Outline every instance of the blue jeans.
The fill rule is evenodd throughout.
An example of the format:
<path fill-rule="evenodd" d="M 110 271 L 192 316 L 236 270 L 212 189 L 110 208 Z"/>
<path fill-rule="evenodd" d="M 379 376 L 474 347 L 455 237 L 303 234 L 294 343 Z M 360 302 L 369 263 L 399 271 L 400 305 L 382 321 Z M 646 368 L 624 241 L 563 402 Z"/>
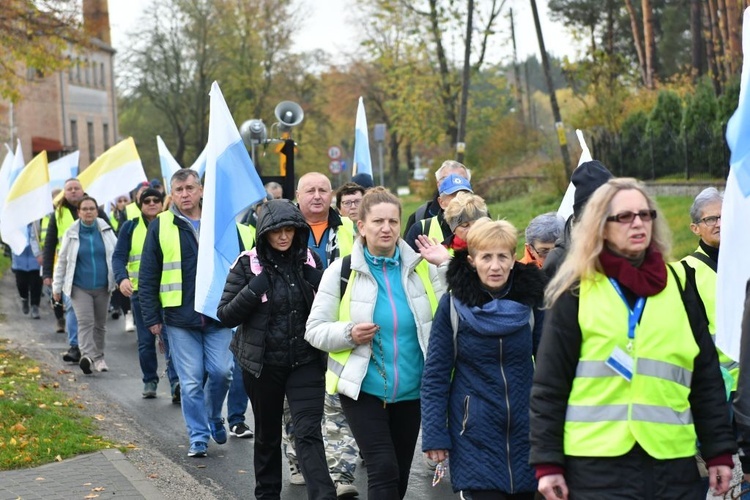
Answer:
<path fill-rule="evenodd" d="M 69 345 L 78 347 L 78 324 L 74 309 L 73 310 L 71 299 L 66 294 L 62 294 L 62 297 L 65 314 L 66 327 Z"/>
<path fill-rule="evenodd" d="M 233 362 L 232 381 L 228 391 L 227 400 L 227 412 L 228 416 L 227 420 L 230 427 L 239 423 L 245 422 L 245 414 L 248 404 L 248 398 L 243 381 L 242 370 L 233 354 L 232 356 Z"/>
<path fill-rule="evenodd" d="M 233 360 L 229 346 L 232 336 L 231 330 L 214 323 L 204 329 L 188 329 L 167 325 L 171 342 L 171 353 L 181 386 L 181 406 L 191 445 L 197 442 L 208 443 L 210 436 L 209 422 L 218 424 L 221 420 L 222 407 L 231 382 Z"/>
<path fill-rule="evenodd" d="M 152 334 L 145 324 L 142 315 L 138 293 L 136 292 L 131 297 L 130 302 L 137 335 L 138 345 L 139 362 L 142 373 L 142 379 L 143 383 L 154 382 L 158 383 L 159 379 L 158 370 L 158 358 L 156 346 L 156 336 Z M 161 335 L 165 348 L 164 357 L 165 355 L 167 376 L 170 383 L 170 387 L 179 381 L 174 365 L 171 359 L 167 327 L 163 327 Z"/>

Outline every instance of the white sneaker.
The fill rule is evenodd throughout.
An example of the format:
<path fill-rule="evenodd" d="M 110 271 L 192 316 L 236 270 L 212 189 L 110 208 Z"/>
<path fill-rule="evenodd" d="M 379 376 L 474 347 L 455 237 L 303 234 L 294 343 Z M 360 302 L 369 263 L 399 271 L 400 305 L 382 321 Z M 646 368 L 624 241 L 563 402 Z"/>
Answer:
<path fill-rule="evenodd" d="M 108 371 L 108 367 L 104 359 L 100 358 L 94 362 L 94 369 L 99 372 L 106 372 Z"/>
<path fill-rule="evenodd" d="M 129 312 L 125 314 L 125 332 L 131 332 L 135 331 L 135 327 L 133 317 L 133 312 Z"/>
<path fill-rule="evenodd" d="M 306 483 L 305 479 L 300 470 L 296 462 L 292 464 L 290 461 L 289 465 L 290 469 L 290 484 L 297 485 L 305 485 Z"/>

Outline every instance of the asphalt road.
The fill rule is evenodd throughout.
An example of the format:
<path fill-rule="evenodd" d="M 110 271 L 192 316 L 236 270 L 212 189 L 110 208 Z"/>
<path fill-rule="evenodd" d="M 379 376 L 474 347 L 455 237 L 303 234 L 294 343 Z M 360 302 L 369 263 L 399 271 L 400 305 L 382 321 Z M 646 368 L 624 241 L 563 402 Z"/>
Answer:
<path fill-rule="evenodd" d="M 110 371 L 84 377 L 77 366 L 62 362 L 61 354 L 67 350 L 66 335 L 54 333 L 53 312 L 42 304 L 42 320 L 34 321 L 22 316 L 17 307 L 5 312 L 8 323 L 19 321 L 23 328 L 16 330 L 19 334 L 32 330 L 34 342 L 59 360 L 59 368 L 70 370 L 71 376 L 88 384 L 89 398 L 101 399 L 117 406 L 123 422 L 115 422 L 119 427 L 130 422 L 143 434 L 138 441 L 138 446 L 157 448 L 161 455 L 188 473 L 220 499 L 253 498 L 254 480 L 252 460 L 253 454 L 253 440 L 229 437 L 227 444 L 218 445 L 212 441 L 209 445 L 208 457 L 203 459 L 187 458 L 188 438 L 179 405 L 172 405 L 167 378 L 163 377 L 158 389 L 157 398 L 148 400 L 141 398 L 142 388 L 135 333 L 125 333 L 123 317 L 118 320 L 108 319 L 105 352 Z M 447 476 L 436 488 L 431 486 L 432 474 L 424 464 L 418 443 L 406 498 L 417 500 L 427 499 L 438 500 L 455 498 Z M 282 499 L 295 500 L 307 498 L 305 487 L 288 484 L 288 472 L 285 466 Z M 366 470 L 359 463 L 355 483 L 360 492 L 360 498 L 366 498 Z M 0 281 L 5 297 L 12 294 L 12 275 Z M 253 423 L 252 412 L 249 406 L 245 419 L 252 429 Z M 159 368 L 163 370 L 163 357 Z"/>

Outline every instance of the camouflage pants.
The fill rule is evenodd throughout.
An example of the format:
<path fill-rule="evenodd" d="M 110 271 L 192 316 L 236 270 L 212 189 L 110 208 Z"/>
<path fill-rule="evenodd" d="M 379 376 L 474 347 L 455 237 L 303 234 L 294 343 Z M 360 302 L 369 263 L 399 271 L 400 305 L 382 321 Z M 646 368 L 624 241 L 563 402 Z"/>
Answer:
<path fill-rule="evenodd" d="M 322 424 L 322 430 L 326 456 L 331 476 L 334 481 L 348 481 L 353 482 L 359 450 L 342 410 L 338 395 L 332 395 L 326 394 L 324 402 L 324 418 Z M 285 398 L 283 417 L 283 446 L 284 452 L 291 465 L 297 465 L 297 459 L 294 447 L 294 435 L 292 419 L 288 404 Z"/>

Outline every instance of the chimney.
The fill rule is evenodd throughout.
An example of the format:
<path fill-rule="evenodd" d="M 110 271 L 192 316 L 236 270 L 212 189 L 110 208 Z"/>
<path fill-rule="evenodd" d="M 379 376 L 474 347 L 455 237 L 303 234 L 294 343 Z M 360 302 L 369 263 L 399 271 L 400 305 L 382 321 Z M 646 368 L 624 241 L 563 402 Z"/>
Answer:
<path fill-rule="evenodd" d="M 108 45 L 111 45 L 110 28 L 108 10 L 108 0 L 83 0 L 83 17 L 84 31 L 91 37 L 97 38 Z"/>

